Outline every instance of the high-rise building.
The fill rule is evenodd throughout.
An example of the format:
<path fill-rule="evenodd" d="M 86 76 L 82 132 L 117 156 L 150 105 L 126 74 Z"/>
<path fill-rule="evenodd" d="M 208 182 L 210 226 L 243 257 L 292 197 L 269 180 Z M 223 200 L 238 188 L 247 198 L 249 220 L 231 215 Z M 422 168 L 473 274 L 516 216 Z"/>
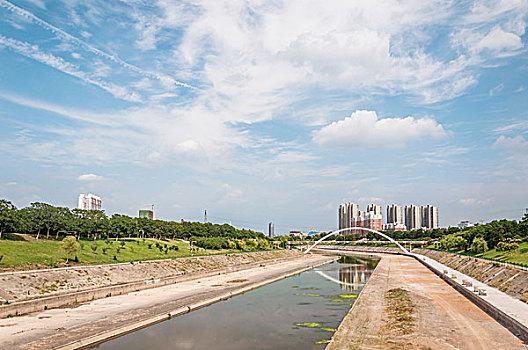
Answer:
<path fill-rule="evenodd" d="M 436 206 L 428 205 L 426 206 L 422 206 L 421 209 L 421 226 L 424 228 L 430 229 L 434 229 L 439 227 L 439 222 L 438 207 Z"/>
<path fill-rule="evenodd" d="M 422 220 L 421 219 L 421 208 L 415 205 L 405 206 L 405 225 L 407 229 L 407 230 L 411 230 L 420 229 L 421 227 Z"/>
<path fill-rule="evenodd" d="M 272 238 L 274 237 L 274 226 L 273 222 L 270 222 L 269 225 L 269 237 Z"/>
<path fill-rule="evenodd" d="M 78 209 L 87 210 L 102 210 L 102 202 L 101 198 L 92 194 L 80 194 L 78 198 Z"/>
<path fill-rule="evenodd" d="M 339 216 L 339 229 L 341 229 L 351 227 L 351 222 L 353 218 L 355 218 L 359 216 L 359 205 L 355 203 L 346 203 L 341 205 L 340 204 L 338 218 Z"/>
<path fill-rule="evenodd" d="M 382 223 L 381 206 L 372 204 L 367 207 L 367 211 L 359 210 L 359 205 L 355 203 L 346 203 L 339 206 L 339 229 L 351 228 L 350 231 L 343 232 L 343 234 L 354 233 L 366 233 L 363 231 L 358 229 L 354 230 L 353 227 L 362 227 L 377 230 L 382 230 Z"/>
<path fill-rule="evenodd" d="M 382 215 L 382 209 L 381 205 L 371 204 L 367 206 L 367 212 L 373 212 L 375 216 L 376 215 Z"/>
<path fill-rule="evenodd" d="M 391 205 L 387 206 L 387 224 L 403 224 L 403 207 L 395 204 Z"/>

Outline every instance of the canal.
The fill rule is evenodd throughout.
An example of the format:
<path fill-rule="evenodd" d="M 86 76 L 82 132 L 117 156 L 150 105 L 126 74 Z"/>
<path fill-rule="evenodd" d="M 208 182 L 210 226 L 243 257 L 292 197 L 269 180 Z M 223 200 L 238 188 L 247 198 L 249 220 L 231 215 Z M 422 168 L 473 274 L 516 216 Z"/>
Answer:
<path fill-rule="evenodd" d="M 102 350 L 171 349 L 323 349 L 353 304 L 376 265 L 377 261 L 342 256 L 338 261 L 321 266 L 232 298 L 129 334 L 101 344 L 95 348 Z"/>

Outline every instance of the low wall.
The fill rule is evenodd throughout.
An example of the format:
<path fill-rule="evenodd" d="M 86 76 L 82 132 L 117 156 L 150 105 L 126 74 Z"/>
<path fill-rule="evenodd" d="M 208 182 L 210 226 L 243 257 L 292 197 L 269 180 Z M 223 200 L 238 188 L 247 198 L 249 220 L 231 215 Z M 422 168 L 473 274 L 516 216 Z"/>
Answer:
<path fill-rule="evenodd" d="M 454 281 L 445 274 L 442 273 L 426 262 L 418 258 L 417 258 L 421 263 L 464 296 L 471 301 L 481 309 L 496 320 L 502 325 L 509 330 L 516 336 L 524 342 L 528 342 L 528 328 L 501 310 L 458 283 Z"/>
<path fill-rule="evenodd" d="M 513 297 L 524 301 L 528 300 L 528 272 L 511 266 L 505 266 L 498 263 L 483 259 L 460 255 L 452 253 L 427 249 L 414 249 L 413 252 L 426 256 L 469 276 L 481 282 L 497 289 Z"/>
<path fill-rule="evenodd" d="M 227 264 L 222 267 L 182 274 L 157 278 L 149 278 L 138 281 L 133 281 L 126 283 L 120 283 L 116 285 L 102 286 L 79 291 L 63 292 L 31 299 L 13 302 L 6 304 L 0 306 L 0 318 L 10 317 L 24 314 L 39 311 L 87 302 L 97 299 L 114 296 L 189 280 L 232 272 L 248 269 L 271 263 L 278 263 L 297 258 L 301 253 L 294 251 L 280 251 L 284 254 L 270 254 L 275 252 L 261 252 L 256 260 L 252 255 L 253 262 L 242 263 L 248 257 L 241 254 L 236 260 L 240 263 L 237 265 L 232 264 L 235 260 L 231 259 L 225 261 Z M 204 257 L 194 258 L 196 260 L 203 260 L 207 258 L 219 260 L 217 256 Z M 126 270 L 133 269 L 135 265 L 128 264 L 122 267 Z M 51 272 L 49 271 L 44 272 L 45 275 Z M 193 260 L 186 258 L 188 262 Z M 98 266 L 102 269 L 106 266 Z"/>

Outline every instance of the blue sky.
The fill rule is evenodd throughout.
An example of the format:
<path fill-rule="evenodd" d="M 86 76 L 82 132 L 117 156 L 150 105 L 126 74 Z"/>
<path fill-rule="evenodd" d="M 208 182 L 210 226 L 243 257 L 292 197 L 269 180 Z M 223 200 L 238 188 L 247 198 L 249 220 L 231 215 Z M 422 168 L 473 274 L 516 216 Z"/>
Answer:
<path fill-rule="evenodd" d="M 79 192 L 92 192 L 102 197 L 104 210 L 132 215 L 155 203 L 157 218 L 199 220 L 207 208 L 210 220 L 264 231 L 271 220 L 279 231 L 336 228 L 338 204 L 350 201 L 361 203 L 439 205 L 441 226 L 455 225 L 461 220 L 519 219 L 528 205 L 528 57 L 526 47 L 527 1 L 319 1 L 315 0 L 269 1 L 208 0 L 200 1 L 87 1 L 0 0 L 0 164 L 0 196 L 22 207 L 35 200 L 74 208 Z"/>

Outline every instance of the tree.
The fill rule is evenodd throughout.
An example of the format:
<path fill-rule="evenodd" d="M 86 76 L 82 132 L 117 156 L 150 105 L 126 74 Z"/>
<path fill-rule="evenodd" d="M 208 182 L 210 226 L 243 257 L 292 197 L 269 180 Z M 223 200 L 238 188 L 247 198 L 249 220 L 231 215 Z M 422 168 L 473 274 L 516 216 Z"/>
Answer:
<path fill-rule="evenodd" d="M 2 237 L 2 233 L 10 229 L 12 230 L 15 223 L 16 207 L 9 201 L 2 199 L 0 201 L 0 240 Z"/>
<path fill-rule="evenodd" d="M 71 255 L 75 253 L 79 248 L 79 244 L 74 236 L 66 236 L 62 241 L 61 247 L 66 253 L 67 254 L 66 263 L 68 263 L 69 257 Z"/>
<path fill-rule="evenodd" d="M 471 245 L 470 250 L 475 253 L 482 253 L 488 250 L 487 242 L 481 237 L 475 237 Z"/>

